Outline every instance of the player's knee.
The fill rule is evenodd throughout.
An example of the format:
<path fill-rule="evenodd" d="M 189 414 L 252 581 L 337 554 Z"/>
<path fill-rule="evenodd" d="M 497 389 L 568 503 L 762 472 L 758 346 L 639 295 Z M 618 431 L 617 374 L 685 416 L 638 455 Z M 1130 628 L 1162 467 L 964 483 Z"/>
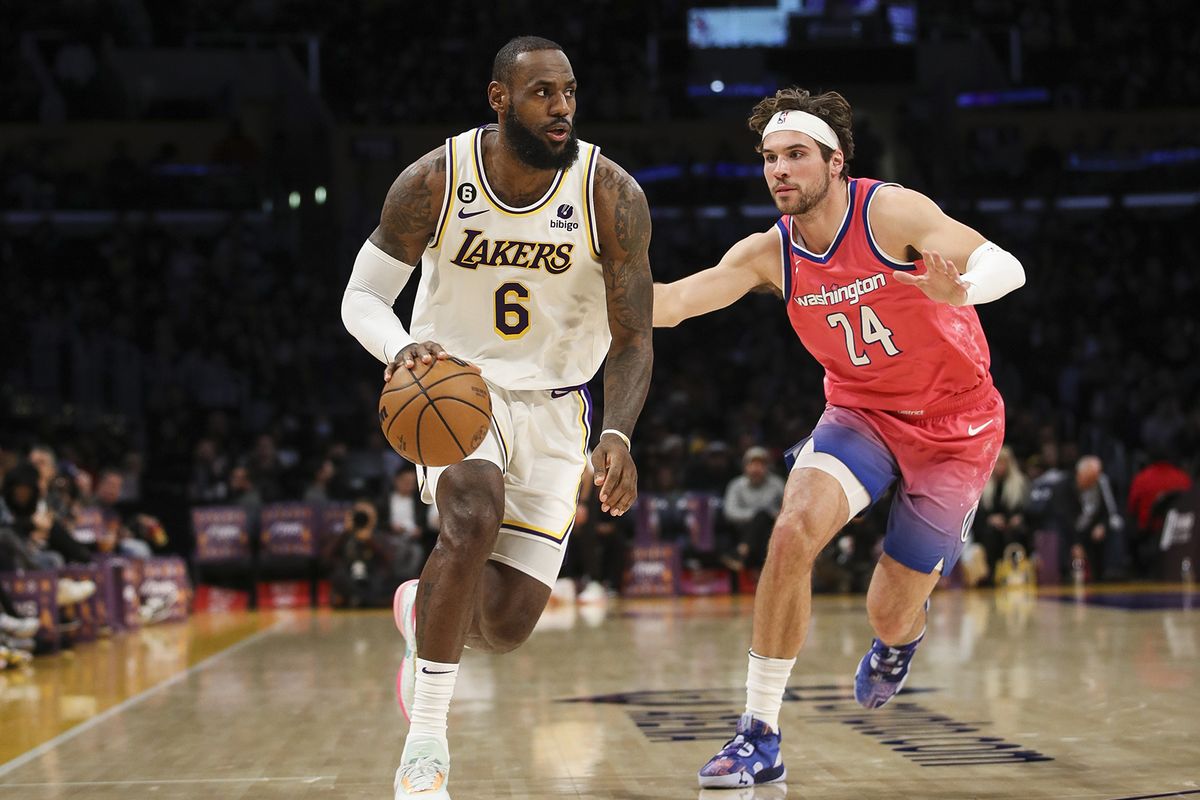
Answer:
<path fill-rule="evenodd" d="M 479 634 L 482 646 L 477 648 L 493 654 L 503 654 L 515 649 L 527 640 L 537 622 L 540 613 L 530 613 L 519 604 L 508 603 L 502 599 L 490 601 L 483 600 L 482 613 L 479 622 Z"/>
<path fill-rule="evenodd" d="M 915 611 L 898 607 L 893 603 L 888 603 L 879 599 L 873 598 L 868 596 L 867 610 L 869 622 L 877 637 L 882 641 L 890 645 L 904 644 L 910 639 L 916 615 L 920 610 Z"/>
<path fill-rule="evenodd" d="M 531 620 L 514 615 L 488 621 L 483 627 L 483 637 L 486 641 L 486 651 L 495 654 L 500 654 L 509 652 L 517 648 L 527 640 L 536 623 L 536 619 Z"/>
<path fill-rule="evenodd" d="M 821 534 L 803 512 L 786 512 L 778 517 L 769 542 L 769 557 L 796 567 L 811 569 L 822 547 Z"/>
<path fill-rule="evenodd" d="M 491 549 L 500 524 L 504 505 L 503 485 L 494 466 L 480 462 L 476 465 L 468 461 L 443 475 L 438 486 L 438 503 L 441 519 L 438 547 L 460 549 Z"/>

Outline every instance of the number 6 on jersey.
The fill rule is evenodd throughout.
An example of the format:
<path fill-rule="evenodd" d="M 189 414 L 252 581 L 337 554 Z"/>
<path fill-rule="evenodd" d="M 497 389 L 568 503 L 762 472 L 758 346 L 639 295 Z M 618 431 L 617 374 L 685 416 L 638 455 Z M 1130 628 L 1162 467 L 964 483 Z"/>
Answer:
<path fill-rule="evenodd" d="M 860 305 L 861 338 L 864 344 L 864 352 L 859 353 L 855 341 L 854 332 L 850 321 L 846 314 L 839 312 L 828 315 L 826 319 L 831 329 L 841 325 L 844 332 L 847 350 L 851 363 L 856 366 L 863 366 L 871 363 L 870 357 L 865 350 L 865 345 L 879 342 L 888 356 L 893 357 L 901 353 L 892 341 L 892 331 L 884 325 L 872 309 L 866 305 Z"/>
<path fill-rule="evenodd" d="M 517 282 L 505 282 L 497 288 L 494 299 L 495 317 L 495 329 L 502 338 L 513 339 L 522 337 L 527 331 L 530 325 L 530 316 L 529 309 L 521 303 L 528 300 L 530 295 L 527 287 Z"/>

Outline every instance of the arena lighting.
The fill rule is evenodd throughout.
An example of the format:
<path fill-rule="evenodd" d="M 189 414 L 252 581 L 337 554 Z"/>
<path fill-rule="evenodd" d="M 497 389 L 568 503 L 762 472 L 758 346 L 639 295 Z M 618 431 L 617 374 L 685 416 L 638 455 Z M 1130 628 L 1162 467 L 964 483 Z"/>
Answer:
<path fill-rule="evenodd" d="M 317 186 L 314 191 L 314 200 L 317 205 L 323 205 L 327 199 L 327 189 L 323 186 Z"/>
<path fill-rule="evenodd" d="M 301 204 L 301 194 L 297 191 L 291 191 L 288 196 L 288 204 L 291 209 L 298 209 Z"/>
<path fill-rule="evenodd" d="M 1041 104 L 1048 103 L 1050 99 L 1050 91 L 1043 87 L 1028 87 L 1008 90 L 964 92 L 957 95 L 955 104 L 960 108 L 977 108 L 1029 104 Z"/>
<path fill-rule="evenodd" d="M 710 97 L 718 94 L 723 96 L 740 97 L 760 97 L 774 93 L 778 87 L 773 83 L 736 82 L 726 83 L 720 80 L 715 80 L 707 84 L 701 83 L 689 84 L 687 89 L 688 97 Z"/>

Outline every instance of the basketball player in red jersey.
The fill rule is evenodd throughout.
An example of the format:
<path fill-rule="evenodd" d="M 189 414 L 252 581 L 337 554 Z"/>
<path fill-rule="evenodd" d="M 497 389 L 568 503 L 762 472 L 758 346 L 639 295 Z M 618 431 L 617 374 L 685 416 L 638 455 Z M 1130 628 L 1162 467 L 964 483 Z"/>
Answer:
<path fill-rule="evenodd" d="M 737 242 L 716 266 L 673 283 L 655 285 L 654 325 L 665 326 L 727 306 L 754 288 L 769 284 L 782 292 L 790 321 L 803 344 L 825 369 L 826 410 L 809 437 L 789 450 L 790 474 L 756 595 L 745 710 L 733 739 L 699 771 L 700 785 L 707 788 L 742 787 L 785 780 L 778 721 L 785 685 L 808 630 L 811 611 L 811 572 L 817 555 L 842 526 L 896 485 L 882 556 L 868 590 L 867 612 L 876 637 L 857 667 L 855 697 L 867 709 L 883 706 L 900 690 L 925 629 L 927 600 L 937 581 L 958 560 L 977 502 L 1004 440 L 1004 406 L 989 374 L 989 350 L 973 305 L 996 300 L 1025 283 L 1021 263 L 973 229 L 945 215 L 929 197 L 893 184 L 848 176 L 847 163 L 853 156 L 850 106 L 842 96 L 790 88 L 760 102 L 750 115 L 749 126 L 760 135 L 764 177 L 782 216 L 772 228 Z"/>

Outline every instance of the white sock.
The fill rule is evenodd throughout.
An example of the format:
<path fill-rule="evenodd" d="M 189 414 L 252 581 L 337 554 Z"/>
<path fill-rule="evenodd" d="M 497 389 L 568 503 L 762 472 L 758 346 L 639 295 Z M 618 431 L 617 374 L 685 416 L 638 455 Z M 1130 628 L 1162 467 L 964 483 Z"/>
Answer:
<path fill-rule="evenodd" d="M 446 740 L 448 711 L 459 669 L 459 664 L 447 664 L 418 658 L 416 660 L 416 678 L 414 700 L 410 715 L 409 738 L 420 737 Z"/>
<path fill-rule="evenodd" d="M 759 656 L 751 650 L 748 657 L 747 694 L 746 712 L 769 725 L 774 732 L 779 730 L 778 718 L 786 685 L 796 659 L 778 659 Z"/>

